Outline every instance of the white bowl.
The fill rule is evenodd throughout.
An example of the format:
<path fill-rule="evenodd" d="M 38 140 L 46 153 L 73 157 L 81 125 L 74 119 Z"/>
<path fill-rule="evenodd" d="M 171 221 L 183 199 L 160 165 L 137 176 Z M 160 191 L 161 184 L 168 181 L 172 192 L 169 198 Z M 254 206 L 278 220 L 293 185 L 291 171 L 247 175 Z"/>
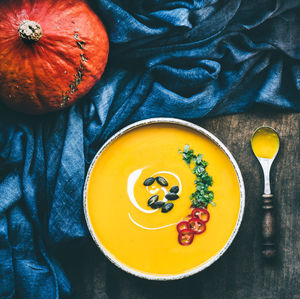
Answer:
<path fill-rule="evenodd" d="M 181 279 L 190 276 L 203 270 L 219 259 L 230 246 L 238 231 L 243 217 L 245 202 L 245 191 L 243 179 L 238 164 L 230 152 L 220 140 L 211 133 L 199 126 L 183 120 L 172 118 L 152 118 L 150 119 L 142 120 L 125 127 L 112 136 L 100 149 L 95 156 L 89 168 L 85 182 L 83 196 L 83 205 L 86 222 L 92 238 L 100 249 L 109 260 L 118 267 L 125 271 L 138 277 L 153 280 L 172 280 Z M 214 256 L 201 265 L 181 274 L 171 275 L 163 275 L 147 274 L 140 272 L 125 265 L 118 261 L 101 243 L 98 239 L 91 224 L 87 207 L 87 191 L 91 173 L 97 160 L 106 147 L 115 140 L 126 133 L 134 129 L 151 124 L 173 124 L 178 125 L 195 130 L 208 138 L 216 144 L 227 156 L 234 168 L 238 179 L 240 192 L 240 207 L 237 221 L 231 236 L 221 250 Z"/>

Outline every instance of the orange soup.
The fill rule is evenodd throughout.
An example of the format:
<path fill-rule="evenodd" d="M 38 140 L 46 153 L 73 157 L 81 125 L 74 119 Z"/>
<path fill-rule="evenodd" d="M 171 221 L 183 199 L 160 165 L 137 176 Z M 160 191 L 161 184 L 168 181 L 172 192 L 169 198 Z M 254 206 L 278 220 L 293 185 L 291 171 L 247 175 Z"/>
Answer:
<path fill-rule="evenodd" d="M 113 141 L 110 145 L 106 147 L 96 161 L 91 172 L 87 186 L 86 210 L 94 235 L 105 249 L 106 254 L 128 269 L 148 275 L 168 277 L 189 272 L 206 263 L 219 253 L 228 241 L 237 223 L 240 207 L 240 191 L 238 178 L 234 168 L 226 154 L 211 140 L 195 130 L 189 129 L 179 125 L 167 124 L 152 124 L 131 130 Z M 182 159 L 179 149 L 183 149 L 185 144 L 189 144 L 195 152 L 203 154 L 203 159 L 208 162 L 207 171 L 213 179 L 213 184 L 210 188 L 214 193 L 215 206 L 208 205 L 210 219 L 203 234 L 197 235 L 191 245 L 183 246 L 178 243 L 178 234 L 175 226 L 190 213 L 191 201 L 189 197 L 195 190 L 195 177 L 190 168 Z M 155 193 L 162 199 L 165 193 L 174 185 L 179 186 L 179 199 L 175 200 L 173 209 L 167 213 L 162 213 L 161 209 L 153 210 L 147 204 L 148 199 Z M 143 181 L 152 176 L 163 176 L 169 183 L 168 187 L 163 187 L 156 182 L 149 186 L 144 186 Z"/>
<path fill-rule="evenodd" d="M 260 158 L 266 158 L 271 159 L 275 157 L 279 148 L 279 138 L 277 134 L 270 128 L 266 127 L 263 127 L 257 130 L 252 138 L 251 142 L 253 150 L 256 156 Z"/>

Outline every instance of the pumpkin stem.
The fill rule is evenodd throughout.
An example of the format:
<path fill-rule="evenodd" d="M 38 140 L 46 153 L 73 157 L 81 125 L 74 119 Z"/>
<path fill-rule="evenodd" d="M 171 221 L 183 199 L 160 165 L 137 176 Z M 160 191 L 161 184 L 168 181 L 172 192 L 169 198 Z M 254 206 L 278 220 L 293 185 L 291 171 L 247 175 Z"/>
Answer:
<path fill-rule="evenodd" d="M 40 25 L 36 22 L 28 20 L 24 20 L 20 25 L 18 29 L 19 36 L 20 36 L 23 41 L 30 41 L 34 42 L 38 41 L 41 38 L 42 34 L 42 30 Z"/>

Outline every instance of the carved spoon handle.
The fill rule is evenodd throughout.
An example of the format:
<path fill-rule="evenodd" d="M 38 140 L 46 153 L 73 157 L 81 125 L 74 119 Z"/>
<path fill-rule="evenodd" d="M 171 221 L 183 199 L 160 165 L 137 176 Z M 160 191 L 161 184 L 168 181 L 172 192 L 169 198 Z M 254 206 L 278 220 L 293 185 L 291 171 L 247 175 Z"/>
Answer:
<path fill-rule="evenodd" d="M 262 196 L 263 200 L 263 204 L 262 207 L 263 211 L 262 226 L 262 253 L 263 257 L 268 258 L 272 258 L 276 255 L 275 236 L 275 221 L 274 214 L 273 199 L 273 195 L 271 194 L 263 194 Z"/>

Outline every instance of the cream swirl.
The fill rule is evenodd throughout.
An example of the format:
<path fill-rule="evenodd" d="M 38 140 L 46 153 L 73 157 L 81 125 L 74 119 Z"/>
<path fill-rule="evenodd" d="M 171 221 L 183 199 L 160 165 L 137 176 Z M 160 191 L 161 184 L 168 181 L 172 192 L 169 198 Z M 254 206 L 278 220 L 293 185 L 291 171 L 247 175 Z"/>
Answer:
<path fill-rule="evenodd" d="M 134 187 L 136 182 L 139 178 L 142 172 L 145 168 L 141 168 L 136 170 L 129 175 L 127 183 L 127 191 L 129 198 L 131 202 L 136 208 L 142 212 L 147 213 L 153 213 L 157 210 L 148 210 L 144 209 L 138 204 L 134 195 Z"/>
<path fill-rule="evenodd" d="M 135 197 L 134 192 L 134 187 L 137 181 L 146 167 L 135 170 L 131 173 L 128 178 L 127 185 L 127 190 L 128 196 L 132 204 L 140 211 L 149 214 L 154 213 L 159 209 L 149 210 L 143 209 L 138 203 Z M 153 230 L 161 229 L 170 226 L 177 224 L 175 223 L 169 224 L 164 226 L 152 228 L 148 227 L 146 227 L 136 222 L 128 212 L 129 219 L 136 225 L 144 229 Z M 182 186 L 180 178 L 175 174 L 171 172 L 167 171 L 160 171 L 150 175 L 153 177 L 158 174 L 169 174 L 175 177 L 178 182 L 179 185 L 179 189 L 178 194 L 180 194 L 182 189 Z M 145 187 L 150 194 L 155 194 L 162 190 L 164 191 L 164 195 L 168 193 L 167 189 L 165 187 L 157 188 L 150 190 L 149 186 Z M 164 197 L 163 201 L 165 202 L 168 200 Z"/>

